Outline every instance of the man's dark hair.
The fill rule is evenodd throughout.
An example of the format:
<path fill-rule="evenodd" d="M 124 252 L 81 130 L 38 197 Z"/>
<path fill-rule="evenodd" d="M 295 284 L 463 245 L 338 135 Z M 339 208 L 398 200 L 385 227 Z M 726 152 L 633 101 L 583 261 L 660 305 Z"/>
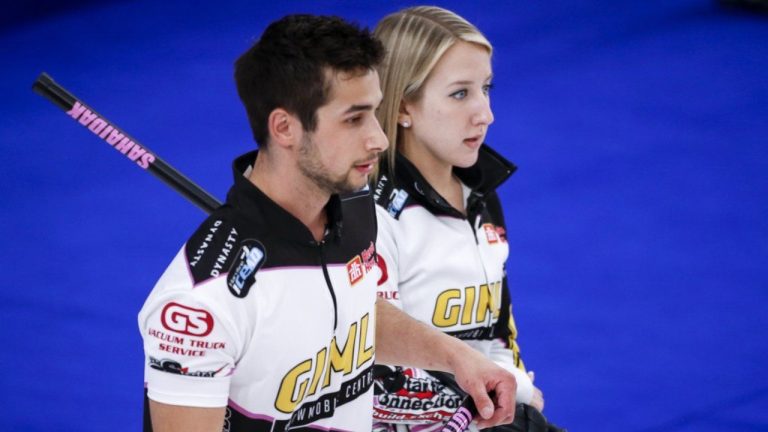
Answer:
<path fill-rule="evenodd" d="M 326 103 L 331 87 L 325 76 L 325 69 L 334 72 L 355 72 L 373 70 L 382 60 L 384 50 L 380 42 L 373 37 L 367 29 L 362 29 L 337 17 L 305 15 L 289 15 L 269 25 L 259 40 L 235 62 L 235 77 L 238 93 L 245 107 L 255 140 L 263 147 L 267 144 L 269 132 L 267 122 L 269 114 L 276 108 L 282 108 L 298 117 L 305 131 L 315 131 L 317 121 L 316 110 Z"/>

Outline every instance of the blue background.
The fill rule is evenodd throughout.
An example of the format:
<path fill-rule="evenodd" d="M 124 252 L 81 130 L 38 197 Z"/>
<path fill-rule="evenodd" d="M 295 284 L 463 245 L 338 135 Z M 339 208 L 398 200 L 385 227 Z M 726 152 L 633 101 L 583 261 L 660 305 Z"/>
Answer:
<path fill-rule="evenodd" d="M 545 2 L 438 1 L 478 25 L 495 45 L 493 105 L 496 118 L 487 141 L 521 168 L 502 189 L 511 249 L 508 270 L 524 359 L 544 391 L 548 418 L 574 431 L 768 431 L 768 328 L 765 310 L 768 292 L 768 16 L 728 9 L 706 0 L 651 0 L 639 1 L 556 0 Z M 42 70 L 220 199 L 231 182 L 230 159 L 254 147 L 232 80 L 232 63 L 274 18 L 297 12 L 338 14 L 372 27 L 385 14 L 413 3 L 304 1 L 284 2 L 77 2 L 71 4 L 37 1 L 6 7 L 0 26 L 1 94 L 5 100 L 0 117 L 2 212 L 0 228 L 3 282 L 0 294 L 0 408 L 0 431 L 131 431 L 140 429 L 143 361 L 136 315 L 159 274 L 205 215 L 29 89 Z"/>

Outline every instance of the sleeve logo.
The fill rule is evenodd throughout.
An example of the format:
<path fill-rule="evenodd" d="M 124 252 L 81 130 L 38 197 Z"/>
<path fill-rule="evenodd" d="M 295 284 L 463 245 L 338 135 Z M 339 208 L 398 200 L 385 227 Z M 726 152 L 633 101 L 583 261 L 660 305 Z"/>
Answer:
<path fill-rule="evenodd" d="M 484 230 L 488 244 L 498 243 L 500 240 L 499 235 L 494 225 L 487 223 L 482 225 Z"/>
<path fill-rule="evenodd" d="M 404 190 L 399 190 L 395 189 L 393 192 L 394 197 L 388 206 L 387 210 L 389 214 L 393 217 L 397 217 L 402 210 L 405 204 L 408 197 L 408 193 Z"/>
<path fill-rule="evenodd" d="M 226 365 L 223 366 L 217 370 L 207 371 L 190 371 L 189 367 L 185 367 L 175 360 L 169 359 L 165 359 L 159 360 L 149 355 L 149 364 L 151 368 L 162 371 L 180 375 L 203 377 L 214 377 L 224 369 Z"/>
<path fill-rule="evenodd" d="M 346 265 L 350 283 L 352 285 L 354 285 L 362 279 L 364 274 L 362 261 L 359 255 L 356 255 L 353 259 L 349 261 Z"/>
<path fill-rule="evenodd" d="M 381 274 L 380 278 L 377 282 L 377 286 L 383 285 L 388 279 L 388 271 L 386 263 L 384 257 L 377 253 L 376 258 L 376 263 L 380 270 Z"/>
<path fill-rule="evenodd" d="M 376 255 L 374 243 L 372 241 L 368 248 L 364 250 L 359 254 L 352 258 L 346 265 L 346 267 L 350 284 L 354 285 L 362 279 L 364 275 L 371 271 L 371 270 L 376 264 Z"/>
<path fill-rule="evenodd" d="M 256 282 L 256 272 L 263 264 L 266 258 L 266 254 L 264 246 L 259 241 L 247 239 L 243 241 L 236 260 L 233 263 L 227 278 L 227 285 L 231 294 L 239 298 L 245 298 L 251 287 Z"/>
<path fill-rule="evenodd" d="M 161 318 L 162 325 L 167 329 L 174 332 L 187 335 L 200 337 L 207 336 L 213 330 L 214 322 L 212 315 L 205 310 L 192 308 L 173 302 L 166 304 L 162 311 Z"/>

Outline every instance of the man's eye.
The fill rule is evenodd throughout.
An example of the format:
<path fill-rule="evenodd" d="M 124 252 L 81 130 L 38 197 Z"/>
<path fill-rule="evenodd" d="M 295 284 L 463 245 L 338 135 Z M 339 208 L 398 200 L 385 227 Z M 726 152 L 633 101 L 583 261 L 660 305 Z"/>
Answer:
<path fill-rule="evenodd" d="M 345 122 L 351 124 L 355 124 L 359 123 L 362 119 L 362 116 L 355 116 L 345 120 Z"/>
<path fill-rule="evenodd" d="M 465 98 L 467 94 L 467 90 L 463 89 L 461 90 L 460 90 L 451 94 L 450 97 L 455 99 L 460 100 Z"/>

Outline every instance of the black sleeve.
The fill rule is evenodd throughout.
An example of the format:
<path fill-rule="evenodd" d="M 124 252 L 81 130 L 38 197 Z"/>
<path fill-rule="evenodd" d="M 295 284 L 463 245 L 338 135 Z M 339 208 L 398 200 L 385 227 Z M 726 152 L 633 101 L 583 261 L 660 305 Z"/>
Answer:
<path fill-rule="evenodd" d="M 506 347 L 513 351 L 515 364 L 517 367 L 524 368 L 520 354 L 520 349 L 517 343 L 517 331 L 516 326 L 512 312 L 511 298 L 505 267 L 502 281 L 500 315 L 493 332 L 495 338 L 504 341 Z M 494 192 L 488 196 L 486 203 L 486 209 L 493 224 L 504 228 L 504 239 L 506 242 L 506 226 L 502 207 L 497 194 Z"/>

